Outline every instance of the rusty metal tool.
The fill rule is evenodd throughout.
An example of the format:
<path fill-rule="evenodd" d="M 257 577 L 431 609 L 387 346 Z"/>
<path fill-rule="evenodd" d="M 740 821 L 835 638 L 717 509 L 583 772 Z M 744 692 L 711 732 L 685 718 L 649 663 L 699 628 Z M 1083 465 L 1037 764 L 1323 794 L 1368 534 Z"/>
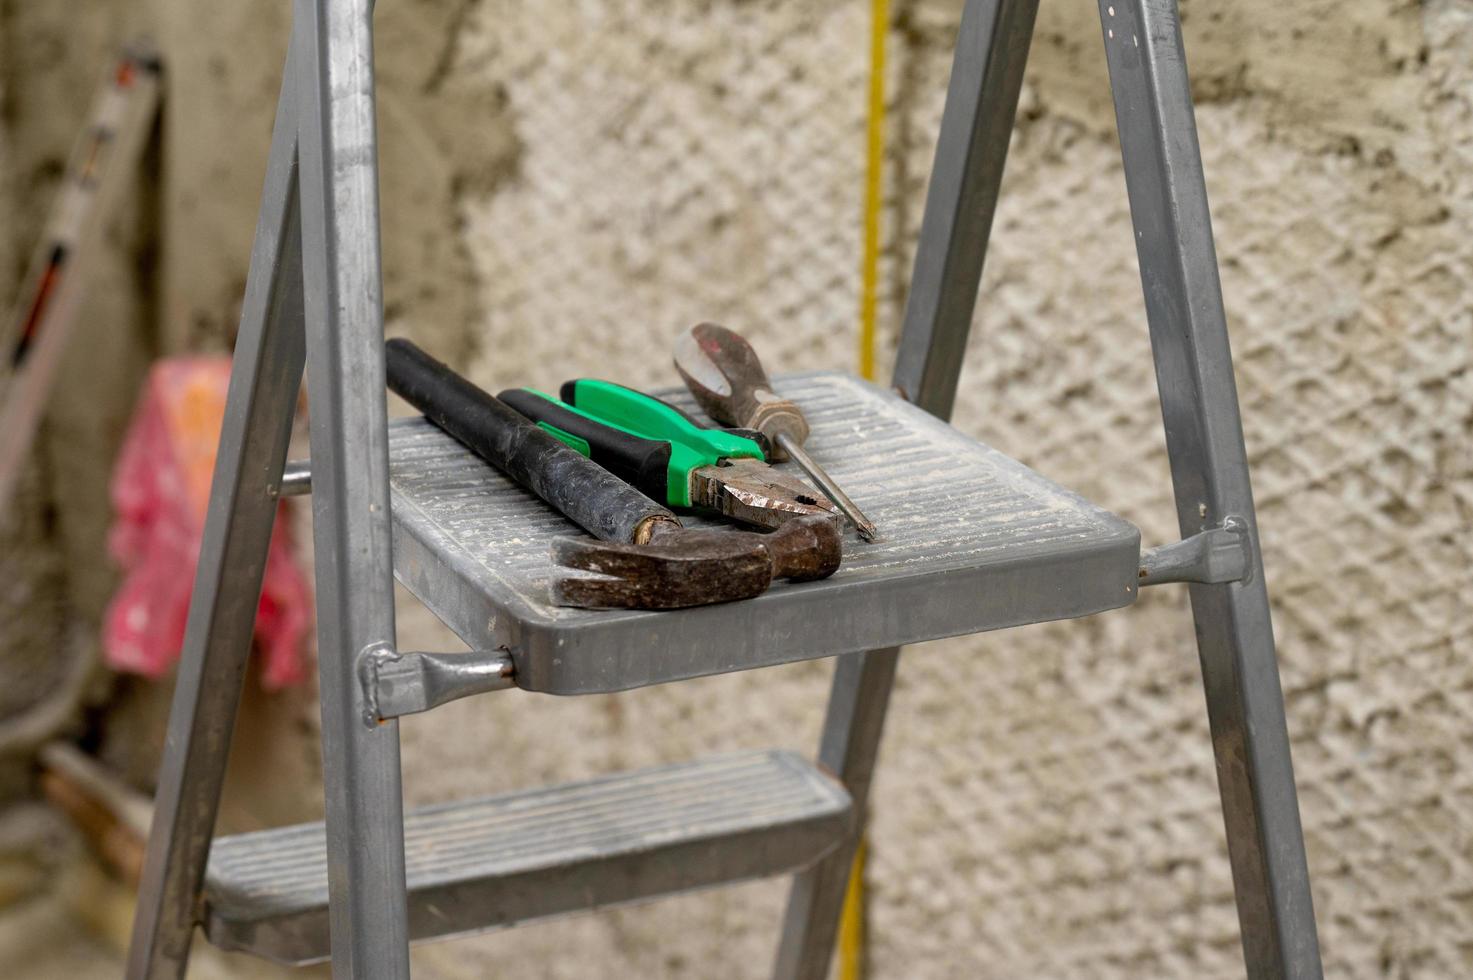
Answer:
<path fill-rule="evenodd" d="M 876 540 L 879 530 L 803 448 L 810 429 L 799 405 L 776 395 L 753 347 L 737 333 L 714 323 L 701 323 L 684 333 L 675 344 L 674 364 L 688 388 L 709 416 L 724 424 L 753 429 L 767 436 L 775 448 L 775 459 L 791 458 L 839 508 L 866 541 Z"/>
<path fill-rule="evenodd" d="M 552 557 L 559 566 L 594 573 L 586 576 L 563 576 L 553 582 L 553 594 L 558 604 L 588 608 L 677 609 L 755 597 L 765 591 L 775 578 L 806 581 L 828 577 L 838 568 L 842 555 L 842 538 L 833 518 L 809 515 L 792 518 L 770 533 L 685 528 L 674 522 L 655 522 L 643 546 L 565 538 L 553 542 Z"/>
<path fill-rule="evenodd" d="M 773 533 L 685 529 L 672 512 L 404 339 L 386 343 L 387 385 L 470 450 L 531 491 L 600 540 L 559 539 L 552 546 L 552 561 L 563 568 L 592 574 L 555 576 L 552 595 L 559 604 L 593 608 L 675 609 L 750 598 L 763 593 L 774 579 L 811 580 L 825 577 L 837 570 L 842 554 L 841 536 L 832 515 L 796 513 Z"/>
<path fill-rule="evenodd" d="M 562 400 L 529 388 L 505 390 L 497 397 L 556 437 L 667 506 L 706 508 L 746 524 L 772 528 L 800 515 L 838 518 L 838 512 L 808 484 L 765 463 L 771 445 L 760 434 L 747 430 L 707 429 L 681 410 L 656 397 L 606 381 L 580 379 L 565 383 L 560 390 Z"/>

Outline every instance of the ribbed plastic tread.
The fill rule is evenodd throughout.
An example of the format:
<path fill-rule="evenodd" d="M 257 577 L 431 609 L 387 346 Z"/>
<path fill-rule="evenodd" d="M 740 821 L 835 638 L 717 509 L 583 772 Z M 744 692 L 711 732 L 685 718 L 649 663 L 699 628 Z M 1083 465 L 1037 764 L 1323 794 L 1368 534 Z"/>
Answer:
<path fill-rule="evenodd" d="M 475 932 L 535 918 L 615 905 L 712 885 L 792 871 L 814 862 L 839 843 L 851 824 L 851 800 L 841 785 L 792 752 L 767 751 L 732 755 L 423 809 L 408 814 L 405 825 L 410 935 L 415 940 Z M 222 948 L 246 950 L 283 963 L 311 962 L 328 956 L 327 876 L 324 825 L 313 823 L 222 838 L 212 848 L 207 877 L 205 931 Z"/>

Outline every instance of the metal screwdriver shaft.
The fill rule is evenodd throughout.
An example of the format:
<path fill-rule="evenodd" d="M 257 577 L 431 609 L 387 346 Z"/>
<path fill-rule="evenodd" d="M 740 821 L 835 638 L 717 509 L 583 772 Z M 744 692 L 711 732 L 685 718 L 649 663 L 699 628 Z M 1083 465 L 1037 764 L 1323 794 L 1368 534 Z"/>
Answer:
<path fill-rule="evenodd" d="M 799 405 L 776 395 L 755 351 L 742 336 L 718 324 L 701 323 L 687 331 L 676 341 L 674 363 L 691 393 L 709 416 L 721 423 L 762 432 L 775 446 L 774 460 L 792 458 L 855 526 L 863 540 L 874 541 L 879 531 L 817 463 L 802 448 L 810 429 Z"/>
<path fill-rule="evenodd" d="M 775 438 L 774 443 L 801 468 L 817 486 L 854 525 L 863 540 L 874 541 L 878 536 L 878 531 L 874 523 L 865 516 L 848 496 L 806 452 L 799 444 L 786 433 L 780 433 Z"/>

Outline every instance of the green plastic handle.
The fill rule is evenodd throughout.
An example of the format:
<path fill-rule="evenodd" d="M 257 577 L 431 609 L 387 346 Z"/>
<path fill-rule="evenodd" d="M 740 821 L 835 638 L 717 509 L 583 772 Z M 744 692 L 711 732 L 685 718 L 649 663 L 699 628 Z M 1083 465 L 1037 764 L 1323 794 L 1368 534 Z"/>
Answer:
<path fill-rule="evenodd" d="M 653 396 L 615 383 L 593 379 L 579 379 L 565 384 L 561 392 L 564 402 L 581 412 L 646 438 L 665 440 L 696 453 L 703 461 L 700 465 L 709 465 L 722 458 L 746 458 L 765 459 L 761 447 L 754 441 L 723 430 L 704 428 L 683 411 Z"/>
<path fill-rule="evenodd" d="M 725 458 L 765 458 L 758 442 L 725 431 L 705 429 L 678 409 L 654 397 L 610 382 L 580 380 L 563 385 L 564 401 L 531 388 L 502 392 L 500 398 L 556 437 L 654 497 L 672 506 L 691 506 L 690 487 L 693 470 L 715 464 Z"/>

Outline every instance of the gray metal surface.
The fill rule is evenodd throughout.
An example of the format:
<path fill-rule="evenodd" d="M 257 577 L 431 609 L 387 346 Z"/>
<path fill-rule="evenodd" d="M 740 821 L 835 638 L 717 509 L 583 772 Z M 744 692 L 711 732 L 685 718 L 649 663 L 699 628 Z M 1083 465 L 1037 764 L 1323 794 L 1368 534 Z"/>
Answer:
<path fill-rule="evenodd" d="M 277 496 L 297 496 L 311 494 L 311 475 L 310 460 L 287 460 L 277 490 Z"/>
<path fill-rule="evenodd" d="M 591 611 L 556 607 L 548 596 L 550 541 L 580 531 L 423 419 L 398 420 L 390 426 L 396 567 L 399 578 L 476 650 L 506 648 L 514 659 L 519 687 L 562 694 L 609 691 L 709 674 L 898 644 L 1087 614 L 1127 604 L 1135 599 L 1140 536 L 1134 527 L 875 386 L 845 375 L 818 373 L 776 379 L 776 390 L 800 402 L 814 429 L 806 447 L 885 530 L 883 541 L 867 545 L 847 530 L 844 565 L 832 578 L 812 583 L 778 583 L 756 600 L 675 612 Z M 671 400 L 694 411 L 684 392 L 669 392 Z"/>
<path fill-rule="evenodd" d="M 1179 582 L 1212 584 L 1241 581 L 1249 575 L 1252 567 L 1252 555 L 1245 522 L 1230 516 L 1221 527 L 1204 530 L 1185 539 L 1144 551 L 1141 558 L 1140 585 L 1145 586 Z"/>
<path fill-rule="evenodd" d="M 305 359 L 300 228 L 296 192 L 296 120 L 290 66 L 301 50 L 293 39 L 273 135 L 203 537 L 173 698 L 127 964 L 129 980 L 183 976 L 248 658 L 277 499 L 272 489 L 283 467 Z"/>
<path fill-rule="evenodd" d="M 386 719 L 425 711 L 452 700 L 515 686 L 514 666 L 509 656 L 499 652 L 438 653 L 382 651 L 367 659 L 361 676 L 377 718 Z"/>
<path fill-rule="evenodd" d="M 1236 517 L 1245 526 L 1252 562 L 1246 581 L 1190 587 L 1247 970 L 1252 977 L 1318 978 L 1322 972 L 1281 690 L 1218 271 L 1177 8 L 1173 0 L 1100 0 L 1099 4 L 1182 537 L 1186 538 Z"/>
<path fill-rule="evenodd" d="M 372 13 L 370 0 L 296 0 L 293 25 L 303 55 L 294 82 L 300 99 L 299 151 L 312 469 L 311 474 L 317 604 L 317 624 L 333 968 L 339 980 L 409 978 L 398 723 L 375 718 L 360 680 L 360 658 L 371 650 L 394 647 L 393 563 L 387 480 L 387 412 L 378 201 Z"/>
<path fill-rule="evenodd" d="M 803 978 L 822 980 L 827 976 L 854 857 L 865 823 L 867 803 L 900 651 L 897 647 L 840 657 L 836 664 L 819 753 L 819 763 L 828 771 L 836 773 L 850 793 L 855 811 L 853 830 L 830 855 L 796 876 L 791 888 L 773 974 L 776 979 Z"/>
<path fill-rule="evenodd" d="M 968 0 L 963 12 L 918 242 L 894 374 L 894 384 L 918 405 L 940 417 L 949 419 L 966 347 L 1037 10 L 1037 0 Z"/>
<path fill-rule="evenodd" d="M 416 940 L 473 932 L 542 917 L 636 901 L 685 890 L 790 871 L 814 862 L 849 834 L 850 797 L 837 782 L 792 752 L 765 751 L 733 755 L 424 809 L 409 813 L 406 829 L 410 934 Z M 287 962 L 311 961 L 327 955 L 327 887 L 323 828 L 320 822 L 220 839 L 210 860 L 205 931 L 213 943 Z"/>

